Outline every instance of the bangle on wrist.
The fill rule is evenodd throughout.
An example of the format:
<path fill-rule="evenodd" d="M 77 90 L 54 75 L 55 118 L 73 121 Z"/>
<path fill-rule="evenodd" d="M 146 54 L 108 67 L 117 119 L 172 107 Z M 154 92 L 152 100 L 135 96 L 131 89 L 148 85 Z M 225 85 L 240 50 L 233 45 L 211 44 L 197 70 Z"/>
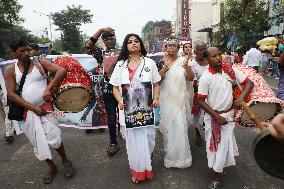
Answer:
<path fill-rule="evenodd" d="M 163 68 L 163 69 L 166 73 L 169 69 L 168 67 L 164 65 Z"/>
<path fill-rule="evenodd" d="M 90 41 L 94 44 L 97 42 L 97 39 L 93 38 L 95 37 L 90 37 Z"/>

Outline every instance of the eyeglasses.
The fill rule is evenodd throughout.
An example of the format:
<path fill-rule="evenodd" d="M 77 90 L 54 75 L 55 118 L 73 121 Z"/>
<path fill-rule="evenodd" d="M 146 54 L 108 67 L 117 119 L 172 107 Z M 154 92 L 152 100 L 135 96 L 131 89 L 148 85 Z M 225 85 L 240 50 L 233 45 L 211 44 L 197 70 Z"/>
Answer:
<path fill-rule="evenodd" d="M 184 46 L 184 48 L 193 48 L 189 45 L 185 45 L 187 46 Z"/>

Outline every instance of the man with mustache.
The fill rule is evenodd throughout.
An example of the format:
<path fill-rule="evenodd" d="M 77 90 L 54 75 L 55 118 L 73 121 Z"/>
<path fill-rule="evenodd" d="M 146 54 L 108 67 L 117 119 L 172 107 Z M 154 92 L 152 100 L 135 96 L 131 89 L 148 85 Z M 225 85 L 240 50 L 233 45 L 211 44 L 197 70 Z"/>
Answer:
<path fill-rule="evenodd" d="M 208 162 L 208 167 L 212 170 L 214 174 L 212 182 L 208 186 L 209 189 L 219 189 L 221 186 L 220 180 L 223 174 L 224 167 L 236 165 L 234 156 L 238 156 L 238 150 L 234 133 L 233 131 L 235 126 L 234 117 L 234 104 L 239 107 L 239 103 L 252 91 L 254 85 L 252 81 L 239 71 L 232 67 L 233 73 L 225 71 L 224 66 L 221 62 L 220 52 L 218 48 L 214 47 L 210 47 L 204 51 L 204 58 L 208 60 L 209 67 L 208 70 L 203 73 L 199 81 L 198 92 L 197 96 L 199 104 L 204 110 L 206 112 L 204 116 L 206 149 Z M 245 86 L 239 98 L 233 103 L 233 93 L 232 85 L 236 83 L 245 85 Z"/>
<path fill-rule="evenodd" d="M 102 89 L 103 97 L 104 105 L 105 103 L 108 119 L 108 124 L 110 140 L 110 145 L 108 149 L 107 150 L 107 154 L 111 156 L 115 154 L 119 149 L 119 147 L 116 138 L 118 137 L 116 136 L 117 110 L 118 104 L 113 94 L 112 90 L 113 86 L 109 83 L 110 78 L 109 77 L 106 73 L 103 73 L 104 74 L 101 81 L 100 82 Z M 114 49 L 116 49 L 116 37 L 113 29 L 109 27 L 105 27 L 107 28 L 102 28 L 97 31 L 85 44 L 85 46 L 88 51 L 88 53 L 92 55 L 96 59 L 98 64 L 99 64 L 99 69 L 102 70 L 103 68 L 103 64 L 107 63 L 102 61 L 105 59 L 103 58 L 105 53 L 109 52 Z M 95 45 L 95 44 L 100 36 L 101 37 L 106 47 L 106 51 L 104 51 L 100 48 Z M 88 133 L 92 130 L 86 130 L 86 133 Z M 90 105 L 94 104 L 95 103 L 90 103 Z M 100 73 L 102 73 L 103 72 L 101 70 Z"/>
<path fill-rule="evenodd" d="M 26 41 L 20 40 L 14 42 L 11 47 L 13 53 L 18 62 L 9 66 L 5 71 L 4 76 L 9 100 L 23 107 L 25 110 L 22 130 L 30 142 L 32 143 L 35 155 L 40 161 L 44 161 L 48 164 L 49 170 L 42 180 L 46 184 L 50 184 L 53 180 L 58 171 L 57 167 L 53 162 L 50 148 L 55 149 L 61 157 L 62 162 L 65 170 L 64 173 L 64 177 L 68 178 L 73 176 L 75 172 L 71 163 L 67 157 L 64 148 L 61 138 L 61 130 L 59 129 L 57 120 L 55 114 L 47 111 L 52 110 L 51 98 L 55 89 L 64 78 L 67 72 L 62 68 L 41 58 L 38 62 L 44 69 L 54 75 L 53 79 L 48 84 L 45 75 L 41 73 L 37 66 L 30 61 L 30 46 Z M 24 70 L 27 72 L 21 94 L 16 93 L 16 90 L 20 83 Z"/>

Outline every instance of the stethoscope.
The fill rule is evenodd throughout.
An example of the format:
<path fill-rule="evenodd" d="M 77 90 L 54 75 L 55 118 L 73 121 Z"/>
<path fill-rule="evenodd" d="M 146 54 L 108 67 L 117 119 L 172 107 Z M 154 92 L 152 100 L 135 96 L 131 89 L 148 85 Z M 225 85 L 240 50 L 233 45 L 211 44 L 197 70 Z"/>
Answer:
<path fill-rule="evenodd" d="M 143 66 L 140 72 L 139 77 L 140 79 L 142 76 L 142 71 L 144 70 L 145 64 L 145 59 L 143 55 Z M 127 62 L 126 67 L 127 68 L 128 68 L 129 60 L 125 61 L 124 60 L 123 64 L 119 65 L 120 69 L 125 63 L 126 62 Z"/>

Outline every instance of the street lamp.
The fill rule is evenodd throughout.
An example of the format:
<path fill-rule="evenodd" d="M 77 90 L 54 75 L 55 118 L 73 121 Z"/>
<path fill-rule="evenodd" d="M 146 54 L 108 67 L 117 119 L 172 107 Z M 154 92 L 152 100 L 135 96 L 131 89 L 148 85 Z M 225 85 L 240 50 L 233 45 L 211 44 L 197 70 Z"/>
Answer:
<path fill-rule="evenodd" d="M 47 14 L 37 11 L 33 10 L 33 12 L 37 13 L 41 16 L 43 16 L 43 15 L 48 17 L 49 19 L 49 24 L 50 36 L 51 44 L 53 45 L 52 31 L 51 26 L 51 14 Z"/>

